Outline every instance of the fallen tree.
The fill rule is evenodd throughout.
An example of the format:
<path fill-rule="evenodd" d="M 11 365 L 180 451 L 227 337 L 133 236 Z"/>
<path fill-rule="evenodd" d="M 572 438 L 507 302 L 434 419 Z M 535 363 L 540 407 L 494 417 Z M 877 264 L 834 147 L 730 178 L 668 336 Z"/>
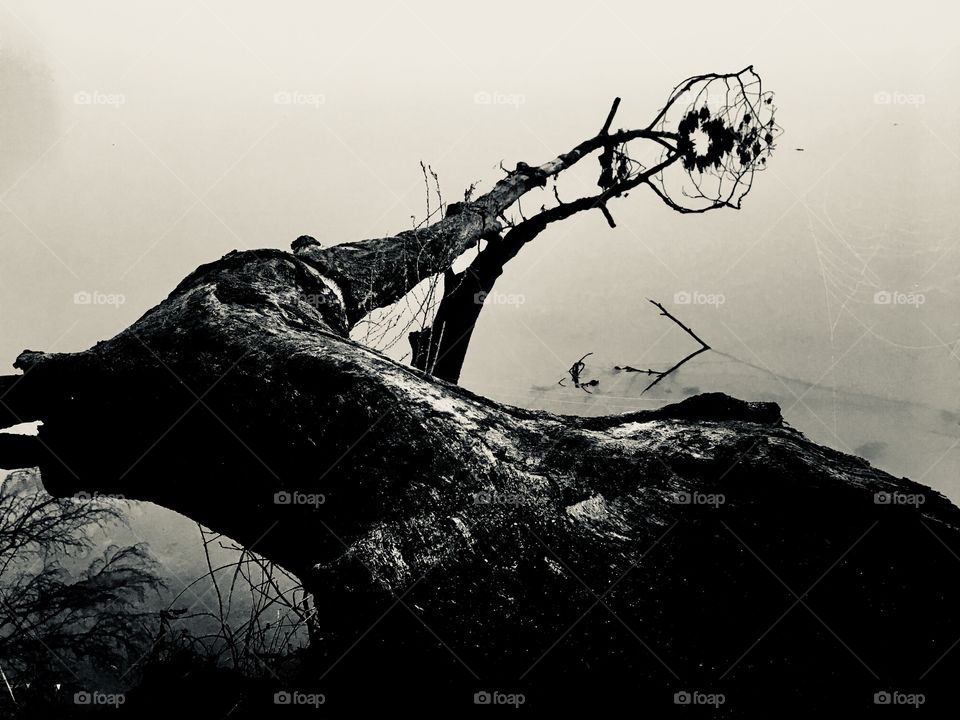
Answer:
<path fill-rule="evenodd" d="M 955 554 L 960 547 L 960 511 L 931 489 L 879 472 L 864 461 L 812 444 L 784 423 L 776 406 L 711 394 L 657 410 L 600 418 L 565 417 L 502 405 L 395 362 L 349 339 L 348 330 L 373 308 L 391 304 L 427 272 L 444 272 L 464 250 L 502 230 L 499 218 L 519 197 L 593 151 L 666 131 L 646 129 L 603 134 L 540 166 L 520 164 L 490 191 L 425 230 L 327 248 L 300 241 L 294 253 L 272 250 L 233 252 L 191 273 L 166 299 L 119 335 L 80 353 L 22 352 L 15 364 L 24 374 L 2 379 L 3 425 L 41 419 L 37 438 L 0 436 L 0 466 L 37 466 L 53 495 L 98 492 L 157 502 L 222 532 L 298 575 L 313 593 L 320 622 L 308 682 L 335 702 L 397 702 L 384 688 L 449 696 L 467 705 L 476 691 L 524 692 L 532 705 L 565 705 L 626 695 L 644 708 L 673 707 L 676 692 L 724 693 L 726 710 L 742 714 L 762 701 L 791 705 L 872 706 L 875 691 L 927 689 L 935 700 L 959 665 L 950 645 L 959 634 Z M 656 167 L 636 171 L 583 204 L 588 209 L 653 178 Z"/>

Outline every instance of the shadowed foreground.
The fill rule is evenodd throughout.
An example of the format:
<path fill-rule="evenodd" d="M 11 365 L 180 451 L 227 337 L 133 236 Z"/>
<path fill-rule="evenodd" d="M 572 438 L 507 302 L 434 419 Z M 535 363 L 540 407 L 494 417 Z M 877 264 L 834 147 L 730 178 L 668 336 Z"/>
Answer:
<path fill-rule="evenodd" d="M 812 708 L 870 709 L 878 692 L 925 693 L 925 708 L 952 706 L 960 655 L 948 651 L 959 636 L 960 511 L 931 489 L 878 471 L 864 461 L 812 444 L 782 422 L 778 407 L 709 393 L 654 411 L 600 418 L 563 417 L 500 405 L 401 365 L 346 339 L 342 294 L 310 257 L 268 250 L 231 254 L 192 273 L 168 298 L 119 335 L 80 354 L 23 353 L 16 363 L 26 374 L 4 379 L 3 424 L 42 419 L 39 439 L 5 435 L 0 442 L 0 467 L 39 466 L 45 486 L 55 496 L 94 491 L 157 502 L 235 538 L 299 575 L 315 595 L 323 634 L 304 664 L 298 688 L 213 682 L 199 701 L 168 677 L 130 693 L 125 710 L 210 706 L 275 710 L 275 691 L 323 692 L 329 709 L 361 705 L 473 707 L 474 692 L 524 693 L 526 708 L 629 703 L 628 708 L 675 710 L 674 693 L 724 694 L 719 716 L 782 715 Z"/>

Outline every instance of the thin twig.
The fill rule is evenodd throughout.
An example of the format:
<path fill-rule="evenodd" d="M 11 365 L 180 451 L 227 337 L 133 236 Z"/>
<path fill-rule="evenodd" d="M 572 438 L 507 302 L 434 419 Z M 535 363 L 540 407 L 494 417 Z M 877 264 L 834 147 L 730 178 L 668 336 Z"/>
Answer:
<path fill-rule="evenodd" d="M 599 381 L 595 379 L 585 382 L 581 382 L 581 374 L 585 367 L 585 358 L 593 354 L 591 351 L 583 356 L 571 366 L 568 372 L 576 388 L 581 389 L 589 394 L 593 394 L 587 388 L 598 385 Z M 565 387 L 564 382 L 565 378 L 561 378 L 558 384 Z"/>
<path fill-rule="evenodd" d="M 711 349 L 710 346 L 694 333 L 689 327 L 684 324 L 674 316 L 660 303 L 651 299 L 647 300 L 661 311 L 661 315 L 665 316 L 672 320 L 695 340 L 705 349 Z"/>
<path fill-rule="evenodd" d="M 700 348 L 685 357 L 668 369 L 664 371 L 649 369 L 639 369 L 628 365 L 624 366 L 615 366 L 614 370 L 629 372 L 641 373 L 656 376 L 653 381 L 648 384 L 640 394 L 644 394 L 666 377 L 675 372 L 686 363 L 702 353 L 712 349 L 709 345 L 702 340 L 694 331 L 669 312 L 661 303 L 648 298 L 648 301 L 660 310 L 660 314 L 670 319 L 700 344 Z"/>
<path fill-rule="evenodd" d="M 605 122 L 600 132 L 601 135 L 605 135 L 609 133 L 610 128 L 621 101 L 621 97 L 616 97 L 613 102 Z"/>

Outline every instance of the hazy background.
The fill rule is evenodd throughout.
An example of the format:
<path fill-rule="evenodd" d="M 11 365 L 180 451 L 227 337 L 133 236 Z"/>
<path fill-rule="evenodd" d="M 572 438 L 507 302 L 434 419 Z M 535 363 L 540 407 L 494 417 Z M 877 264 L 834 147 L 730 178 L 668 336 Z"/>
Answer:
<path fill-rule="evenodd" d="M 166 295 L 187 272 L 236 248 L 284 247 L 304 232 L 328 243 L 396 233 L 425 214 L 419 160 L 433 164 L 449 202 L 477 179 L 482 190 L 501 175 L 497 164 L 541 163 L 599 130 L 613 97 L 623 96 L 617 126 L 647 125 L 674 85 L 692 74 L 754 66 L 776 96 L 786 134 L 741 210 L 681 217 L 641 190 L 611 206 L 619 227 L 610 231 L 599 213 L 573 219 L 543 234 L 510 265 L 496 289 L 518 301 L 486 307 L 461 379 L 465 386 L 504 402 L 573 413 L 607 413 L 654 406 L 700 391 L 722 390 L 744 398 L 777 400 L 789 422 L 817 441 L 866 456 L 877 466 L 928 483 L 960 502 L 960 315 L 957 311 L 960 219 L 960 56 L 957 11 L 940 2 L 872 3 L 861 10 L 826 2 L 665 3 L 650 7 L 634 2 L 493 2 L 301 3 L 0 0 L 0 363 L 5 373 L 21 349 L 77 351 L 120 331 Z M 188 576 L 200 567 L 188 521 L 171 513 L 142 505 L 133 516 L 133 532 L 149 540 L 173 572 Z M 646 376 L 613 374 L 612 365 L 667 367 L 692 349 L 691 341 L 646 303 L 647 296 L 663 301 L 713 346 L 754 366 L 708 353 L 641 398 Z M 592 350 L 585 376 L 601 379 L 593 395 L 556 385 L 572 362 Z M 914 304 L 877 304 L 877 292 L 902 293 Z M 722 297 L 722 304 L 680 304 L 681 294 Z"/>

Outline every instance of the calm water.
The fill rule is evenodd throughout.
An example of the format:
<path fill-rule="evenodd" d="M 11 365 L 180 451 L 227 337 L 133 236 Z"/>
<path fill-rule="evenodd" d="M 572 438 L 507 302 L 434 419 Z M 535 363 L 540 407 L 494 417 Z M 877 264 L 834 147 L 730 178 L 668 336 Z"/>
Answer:
<path fill-rule="evenodd" d="M 743 211 L 705 218 L 668 217 L 652 202 L 640 203 L 618 217 L 619 229 L 607 231 L 599 218 L 585 218 L 573 233 L 542 238 L 507 271 L 498 290 L 517 302 L 486 307 L 462 380 L 466 386 L 505 402 L 576 414 L 611 413 L 659 405 L 697 392 L 722 391 L 741 398 L 779 402 L 787 421 L 815 441 L 862 456 L 889 472 L 920 480 L 960 503 L 960 312 L 960 253 L 956 251 L 960 214 L 946 193 L 957 193 L 957 157 L 946 151 L 918 117 L 878 121 L 838 165 L 806 194 L 781 191 L 810 165 L 830 167 L 831 157 L 812 146 L 802 153 L 785 148 L 773 169 L 759 177 Z M 665 369 L 698 346 L 645 300 L 658 299 L 718 352 L 702 354 L 641 398 L 648 376 L 613 372 L 615 365 Z M 901 178 L 878 186 L 865 184 L 877 175 L 892 178 L 918 160 L 920 154 L 940 183 L 932 195 Z M 568 367 L 588 351 L 586 376 L 601 380 L 592 395 L 556 385 Z"/>

